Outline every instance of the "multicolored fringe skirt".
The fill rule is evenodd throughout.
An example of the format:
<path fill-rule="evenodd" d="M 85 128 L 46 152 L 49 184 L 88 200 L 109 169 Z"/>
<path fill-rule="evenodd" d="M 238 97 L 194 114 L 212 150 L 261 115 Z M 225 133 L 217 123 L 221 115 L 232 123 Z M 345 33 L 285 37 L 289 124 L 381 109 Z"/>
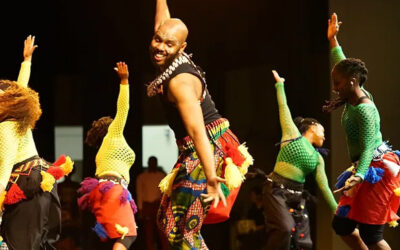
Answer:
<path fill-rule="evenodd" d="M 103 176 L 100 178 L 85 178 L 81 184 L 81 188 L 77 191 L 82 195 L 78 200 L 78 205 L 81 210 L 89 209 L 96 217 L 97 222 L 93 229 L 102 241 L 106 241 L 109 239 L 123 239 L 129 236 L 136 236 L 137 234 L 136 224 L 134 215 L 137 211 L 137 208 L 131 194 L 128 190 L 124 179 L 113 176 Z"/>
<path fill-rule="evenodd" d="M 167 237 L 172 248 L 170 249 L 207 249 L 207 248 L 200 234 L 200 230 L 209 209 L 211 203 L 204 203 L 200 195 L 207 192 L 206 178 L 199 158 L 194 148 L 193 142 L 189 136 L 177 141 L 180 152 L 179 158 L 172 171 L 161 181 L 159 186 L 163 194 L 157 218 L 157 222 L 159 227 Z M 229 122 L 225 119 L 219 119 L 206 126 L 214 156 L 217 175 L 226 179 L 226 184 L 221 184 L 226 197 L 229 196 L 230 191 L 239 188 L 243 180 L 248 168 L 254 161 L 247 151 L 246 147 L 240 144 L 237 138 L 229 129 Z"/>
<path fill-rule="evenodd" d="M 400 202 L 400 164 L 398 155 L 400 152 L 396 152 L 392 151 L 390 146 L 384 143 L 375 150 L 374 157 L 362 183 L 343 193 L 340 199 L 336 213 L 337 216 L 345 217 L 361 223 L 377 225 L 382 225 L 388 223 L 393 227 L 397 226 L 398 217 L 397 212 Z M 356 172 L 353 167 L 344 172 L 338 179 L 340 181 L 336 184 L 336 188 L 343 186 L 347 178 Z"/>
<path fill-rule="evenodd" d="M 70 173 L 73 168 L 73 163 L 70 158 L 63 155 L 54 163 L 50 164 L 38 156 L 34 156 L 14 165 L 6 190 L 0 198 L 0 202 L 1 206 L 6 205 L 12 205 L 31 198 L 37 193 L 42 191 L 45 192 L 51 192 L 55 183 L 55 181 Z"/>

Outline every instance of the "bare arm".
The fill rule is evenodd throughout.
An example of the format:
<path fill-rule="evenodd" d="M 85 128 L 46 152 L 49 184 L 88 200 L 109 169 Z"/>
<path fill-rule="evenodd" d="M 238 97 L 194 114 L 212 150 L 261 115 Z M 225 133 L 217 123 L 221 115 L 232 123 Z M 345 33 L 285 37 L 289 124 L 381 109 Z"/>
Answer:
<path fill-rule="evenodd" d="M 199 101 L 202 88 L 200 80 L 190 74 L 181 74 L 170 81 L 168 91 L 172 100 L 176 104 L 187 132 L 194 142 L 194 146 L 201 162 L 207 181 L 207 194 L 203 196 L 206 197 L 205 202 L 215 200 L 215 207 L 221 199 L 224 204 L 226 203 L 225 198 L 220 187 L 219 182 L 225 181 L 216 175 L 216 168 L 214 160 L 214 156 L 206 131 L 201 108 Z"/>
<path fill-rule="evenodd" d="M 339 43 L 337 39 L 337 35 L 339 31 L 340 27 L 340 25 L 343 23 L 338 21 L 338 18 L 336 13 L 333 13 L 331 17 L 331 19 L 328 19 L 328 23 L 327 36 L 330 46 L 331 49 L 339 46 Z"/>
<path fill-rule="evenodd" d="M 327 37 L 330 45 L 331 50 L 330 53 L 330 57 L 332 65 L 336 64 L 342 60 L 346 59 L 346 56 L 345 56 L 341 47 L 337 39 L 337 35 L 339 31 L 341 23 L 343 22 L 339 22 L 336 13 L 333 13 L 331 17 L 328 21 Z"/>
<path fill-rule="evenodd" d="M 157 0 L 156 7 L 155 22 L 154 31 L 155 33 L 164 21 L 171 18 L 167 3 L 167 0 Z"/>

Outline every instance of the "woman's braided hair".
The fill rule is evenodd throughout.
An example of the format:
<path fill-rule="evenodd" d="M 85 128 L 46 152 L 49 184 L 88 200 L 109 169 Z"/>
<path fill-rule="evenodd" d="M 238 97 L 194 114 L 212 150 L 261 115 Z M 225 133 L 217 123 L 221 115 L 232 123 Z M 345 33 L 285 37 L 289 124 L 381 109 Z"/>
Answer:
<path fill-rule="evenodd" d="M 316 119 L 312 118 L 304 118 L 299 116 L 294 119 L 294 122 L 296 126 L 299 130 L 301 134 L 303 134 L 308 130 L 310 126 L 318 124 L 320 124 Z"/>
<path fill-rule="evenodd" d="M 353 58 L 347 58 L 337 63 L 334 67 L 334 71 L 338 72 L 343 76 L 347 78 L 354 78 L 358 79 L 360 87 L 367 81 L 368 77 L 368 70 L 364 62 L 359 59 Z M 330 112 L 336 109 L 345 104 L 346 101 L 338 97 L 329 101 L 325 101 L 326 103 L 322 109 L 326 112 Z"/>

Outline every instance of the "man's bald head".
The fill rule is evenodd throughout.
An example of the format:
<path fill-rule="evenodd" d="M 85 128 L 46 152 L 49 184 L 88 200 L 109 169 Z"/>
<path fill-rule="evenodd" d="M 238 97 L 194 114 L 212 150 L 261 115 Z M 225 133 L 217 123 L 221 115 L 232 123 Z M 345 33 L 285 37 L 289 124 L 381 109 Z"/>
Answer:
<path fill-rule="evenodd" d="M 178 41 L 182 44 L 187 41 L 186 40 L 188 35 L 188 29 L 184 22 L 177 18 L 170 18 L 172 19 L 168 19 L 161 24 L 158 30 L 164 33 L 168 33 L 168 34 L 176 37 Z"/>
<path fill-rule="evenodd" d="M 169 66 L 176 57 L 183 53 L 187 45 L 186 41 L 188 34 L 188 30 L 186 26 L 180 19 L 173 18 L 166 20 L 159 26 L 154 35 L 152 41 L 150 45 L 150 52 L 151 58 L 154 64 L 162 70 Z"/>

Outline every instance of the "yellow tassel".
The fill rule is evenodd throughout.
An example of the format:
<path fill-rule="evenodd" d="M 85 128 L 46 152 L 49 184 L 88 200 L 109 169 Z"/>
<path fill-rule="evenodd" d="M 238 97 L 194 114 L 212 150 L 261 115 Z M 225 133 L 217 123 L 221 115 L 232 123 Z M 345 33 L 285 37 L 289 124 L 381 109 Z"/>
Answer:
<path fill-rule="evenodd" d="M 162 179 L 158 186 L 160 188 L 161 192 L 166 194 L 171 197 L 172 189 L 173 182 L 179 170 L 179 168 L 174 168 L 167 176 Z"/>
<path fill-rule="evenodd" d="M 72 172 L 73 169 L 73 165 L 74 163 L 68 155 L 66 158 L 66 159 L 65 163 L 60 166 L 63 169 L 64 175 L 67 175 Z"/>
<path fill-rule="evenodd" d="M 7 193 L 7 191 L 3 191 L 3 192 L 0 196 L 0 210 L 2 210 L 4 201 Z"/>
<path fill-rule="evenodd" d="M 398 226 L 398 222 L 396 220 L 392 220 L 394 221 L 391 221 L 388 223 L 390 227 L 393 227 L 394 228 Z"/>
<path fill-rule="evenodd" d="M 48 192 L 52 191 L 54 183 L 55 183 L 55 178 L 50 174 L 44 171 L 41 171 L 42 178 L 41 187 L 44 192 Z"/>
<path fill-rule="evenodd" d="M 400 188 L 396 188 L 395 190 L 394 188 L 394 192 L 396 196 L 400 196 Z"/>
<path fill-rule="evenodd" d="M 118 233 L 122 235 L 121 238 L 121 239 L 125 239 L 123 238 L 128 234 L 129 230 L 129 228 L 127 227 L 122 227 L 121 225 L 117 224 L 115 226 Z"/>
<path fill-rule="evenodd" d="M 249 165 L 253 165 L 254 161 L 253 157 L 249 154 L 248 149 L 245 145 L 245 143 L 243 144 L 241 144 L 238 148 L 239 151 L 245 159 L 245 160 L 240 167 L 239 170 L 243 176 L 247 173 Z"/>
<path fill-rule="evenodd" d="M 230 157 L 229 157 L 225 159 L 226 166 L 225 168 L 225 172 L 226 186 L 227 186 L 229 190 L 231 190 L 240 186 L 244 179 L 243 175 L 241 173 L 236 165 L 235 165 Z"/>

